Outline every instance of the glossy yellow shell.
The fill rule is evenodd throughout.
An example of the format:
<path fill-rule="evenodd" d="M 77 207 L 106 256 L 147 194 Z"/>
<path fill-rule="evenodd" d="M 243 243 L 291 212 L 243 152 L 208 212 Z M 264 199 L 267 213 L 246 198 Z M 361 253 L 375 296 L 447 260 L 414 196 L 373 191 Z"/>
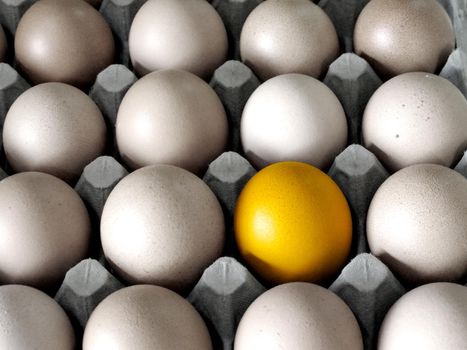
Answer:
<path fill-rule="evenodd" d="M 308 164 L 297 162 L 280 162 L 269 166 L 257 173 L 247 184 L 241 193 L 236 205 L 234 223 L 236 241 L 240 252 L 248 265 L 264 279 L 275 284 L 296 281 L 321 282 L 338 271 L 346 261 L 351 246 L 352 236 L 352 222 L 350 210 L 345 197 L 335 182 L 327 175 L 320 170 Z"/>

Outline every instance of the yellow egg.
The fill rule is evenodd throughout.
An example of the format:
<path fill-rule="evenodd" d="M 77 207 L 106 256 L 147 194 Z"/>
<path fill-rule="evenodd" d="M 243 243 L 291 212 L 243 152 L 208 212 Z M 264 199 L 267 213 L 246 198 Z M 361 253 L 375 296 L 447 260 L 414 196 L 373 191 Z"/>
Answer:
<path fill-rule="evenodd" d="M 320 170 L 308 164 L 297 162 L 280 162 L 269 166 L 257 173 L 247 184 L 241 193 L 236 205 L 234 222 L 236 241 L 241 254 L 249 266 L 264 279 L 275 284 L 296 281 L 323 282 L 342 267 L 348 256 L 352 239 L 352 221 L 349 207 L 345 197 L 335 182 L 327 175 Z"/>

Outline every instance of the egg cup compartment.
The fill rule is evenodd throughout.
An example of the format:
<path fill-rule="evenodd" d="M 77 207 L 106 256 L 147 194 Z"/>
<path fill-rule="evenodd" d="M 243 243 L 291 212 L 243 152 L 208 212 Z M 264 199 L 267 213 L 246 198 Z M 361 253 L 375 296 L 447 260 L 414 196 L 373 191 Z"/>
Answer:
<path fill-rule="evenodd" d="M 338 33 L 343 54 L 332 63 L 323 81 L 337 96 L 343 105 L 349 125 L 349 146 L 336 157 L 328 173 L 344 192 L 352 212 L 354 237 L 351 256 L 348 263 L 329 287 L 347 303 L 354 313 L 360 325 L 366 349 L 374 349 L 380 324 L 390 306 L 407 290 L 383 263 L 369 253 L 365 234 L 366 214 L 371 200 L 378 187 L 389 175 L 374 155 L 359 144 L 363 111 L 370 97 L 382 82 L 365 60 L 352 53 L 352 33 L 354 22 L 367 0 L 342 1 L 338 0 L 322 0 L 319 4 L 331 18 Z M 230 127 L 229 152 L 224 153 L 211 163 L 203 179 L 218 197 L 224 212 L 227 236 L 224 255 L 205 270 L 201 278 L 187 298 L 203 316 L 209 325 L 216 349 L 232 349 L 236 326 L 250 303 L 266 289 L 240 262 L 233 235 L 233 213 L 236 200 L 243 187 L 256 171 L 242 155 L 239 128 L 242 111 L 249 97 L 261 83 L 247 66 L 236 60 L 230 60 L 219 67 L 214 74 L 210 84 L 222 100 L 228 116 Z M 113 31 L 119 53 L 116 64 L 110 66 L 100 73 L 89 93 L 104 115 L 109 131 L 108 155 L 97 158 L 85 168 L 75 188 L 87 205 L 94 224 L 94 240 L 91 247 L 91 258 L 84 260 L 69 270 L 55 298 L 74 321 L 78 342 L 89 315 L 101 300 L 124 285 L 107 270 L 98 238 L 99 221 L 105 201 L 113 188 L 128 172 L 120 163 L 113 136 L 118 108 L 123 97 L 137 78 L 130 69 L 128 50 L 128 33 L 132 19 L 144 0 L 104 0 L 100 9 Z M 440 75 L 448 79 L 467 96 L 467 60 L 465 52 L 467 45 L 467 9 L 463 0 L 442 0 L 443 5 L 452 19 L 456 33 L 457 48 L 450 56 Z M 226 25 L 231 45 L 230 58 L 239 59 L 238 41 L 242 25 L 249 13 L 262 0 L 213 0 L 212 4 L 218 11 Z M 3 62 L 0 66 L 0 121 L 1 125 L 10 106 L 16 98 L 31 86 L 8 64 Z M 0 0 L 0 20 L 9 34 L 14 33 L 19 18 L 35 0 Z M 467 176 L 467 154 L 454 169 Z M 9 171 L 4 157 L 1 161 L 3 169 Z M 0 179 L 8 175 L 0 171 Z"/>

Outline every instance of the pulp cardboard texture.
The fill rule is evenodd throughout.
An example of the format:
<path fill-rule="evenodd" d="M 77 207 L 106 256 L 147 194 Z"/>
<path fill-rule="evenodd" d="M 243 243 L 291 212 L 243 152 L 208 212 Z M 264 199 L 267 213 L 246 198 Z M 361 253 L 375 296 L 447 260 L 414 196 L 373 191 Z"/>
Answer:
<path fill-rule="evenodd" d="M 389 175 L 374 155 L 359 144 L 362 114 L 369 99 L 382 82 L 365 60 L 352 53 L 352 30 L 359 13 L 368 0 L 322 0 L 319 4 L 331 18 L 337 30 L 343 54 L 332 63 L 323 81 L 334 91 L 345 109 L 349 126 L 349 146 L 338 155 L 328 172 L 344 192 L 352 211 L 354 230 L 354 240 L 349 261 L 329 288 L 343 299 L 353 311 L 360 325 L 366 349 L 374 349 L 380 324 L 390 306 L 407 290 L 383 263 L 369 253 L 365 233 L 366 212 L 376 190 Z M 209 326 L 216 349 L 232 349 L 237 325 L 250 303 L 266 289 L 242 263 L 233 238 L 233 214 L 236 200 L 243 187 L 256 171 L 242 155 L 239 127 L 242 110 L 252 92 L 260 85 L 260 81 L 249 68 L 239 61 L 239 38 L 242 25 L 250 12 L 262 0 L 213 0 L 212 4 L 218 11 L 226 26 L 230 42 L 230 59 L 215 71 L 210 83 L 224 104 L 230 125 L 230 137 L 229 150 L 212 162 L 203 178 L 219 199 L 225 215 L 227 240 L 224 255 L 207 268 L 187 298 L 199 311 Z M 110 140 L 106 156 L 99 157 L 86 167 L 75 188 L 88 207 L 94 226 L 94 241 L 90 251 L 91 258 L 84 260 L 68 271 L 61 287 L 55 297 L 73 320 L 79 338 L 92 311 L 102 299 L 124 285 L 108 271 L 99 241 L 99 221 L 105 201 L 113 188 L 128 172 L 120 162 L 113 135 L 118 108 L 125 93 L 137 79 L 132 71 L 128 51 L 128 33 L 133 17 L 145 0 L 103 0 L 100 10 L 113 31 L 118 49 L 117 64 L 111 65 L 99 74 L 89 94 L 100 108 L 106 120 Z M 440 73 L 467 95 L 467 0 L 439 0 L 450 16 L 456 32 L 457 47 Z M 10 62 L 0 64 L 0 122 L 2 126 L 7 111 L 16 98 L 31 86 L 14 70 L 15 64 L 10 51 Z M 8 35 L 11 44 L 20 17 L 35 0 L 0 0 L 0 20 Z M 467 152 L 454 169 L 467 177 Z M 2 155 L 1 163 L 6 171 L 10 172 Z M 7 177 L 5 171 L 0 169 L 0 178 Z"/>

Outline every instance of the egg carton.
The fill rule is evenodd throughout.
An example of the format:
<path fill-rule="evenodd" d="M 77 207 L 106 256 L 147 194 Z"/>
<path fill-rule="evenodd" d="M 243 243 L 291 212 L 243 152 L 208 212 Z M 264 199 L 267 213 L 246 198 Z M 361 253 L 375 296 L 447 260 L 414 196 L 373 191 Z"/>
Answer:
<path fill-rule="evenodd" d="M 361 120 L 366 103 L 382 82 L 365 60 L 352 53 L 352 30 L 359 13 L 368 0 L 323 0 L 318 3 L 334 22 L 343 53 L 330 67 L 323 81 L 338 97 L 345 110 L 349 127 L 349 146 L 336 157 L 328 173 L 344 192 L 352 212 L 354 237 L 349 261 L 332 284 L 327 287 L 341 297 L 355 314 L 362 332 L 365 349 L 375 349 L 378 329 L 388 309 L 407 290 L 381 261 L 369 253 L 365 233 L 366 214 L 371 200 L 378 187 L 389 175 L 375 156 L 361 145 Z M 244 312 L 255 298 L 265 291 L 267 286 L 260 281 L 243 265 L 235 244 L 233 232 L 233 213 L 239 193 L 256 171 L 242 155 L 239 127 L 242 111 L 249 97 L 261 83 L 248 67 L 239 61 L 239 39 L 241 28 L 247 16 L 263 0 L 212 0 L 212 5 L 217 9 L 226 26 L 230 43 L 229 60 L 217 69 L 209 83 L 223 102 L 228 117 L 230 129 L 229 150 L 211 163 L 203 179 L 217 196 L 224 212 L 226 227 L 226 244 L 223 256 L 206 269 L 192 291 L 186 296 L 204 318 L 210 329 L 215 349 L 232 349 L 236 328 Z M 68 271 L 62 284 L 55 297 L 71 318 L 79 341 L 89 316 L 100 301 L 108 295 L 124 286 L 112 272 L 106 263 L 98 237 L 100 216 L 107 197 L 115 186 L 128 172 L 121 163 L 114 140 L 115 124 L 118 108 L 125 93 L 137 79 L 132 71 L 128 51 L 128 33 L 133 17 L 145 0 L 103 0 L 100 10 L 113 31 L 119 53 L 116 64 L 109 66 L 99 74 L 89 94 L 102 111 L 109 130 L 109 140 L 106 155 L 96 159 L 85 168 L 75 188 L 87 206 L 93 223 L 94 239 L 91 246 L 90 258 L 82 261 Z M 448 79 L 467 96 L 467 0 L 439 0 L 450 16 L 456 32 L 457 48 L 450 56 L 440 75 Z M 10 58 L 9 63 L 0 64 L 0 127 L 10 106 L 19 95 L 31 86 L 16 72 L 14 59 Z M 36 0 L 0 0 L 0 20 L 11 40 L 21 16 Z M 0 179 L 6 177 L 10 170 L 4 156 L 0 156 Z M 454 169 L 467 177 L 467 153 Z"/>

